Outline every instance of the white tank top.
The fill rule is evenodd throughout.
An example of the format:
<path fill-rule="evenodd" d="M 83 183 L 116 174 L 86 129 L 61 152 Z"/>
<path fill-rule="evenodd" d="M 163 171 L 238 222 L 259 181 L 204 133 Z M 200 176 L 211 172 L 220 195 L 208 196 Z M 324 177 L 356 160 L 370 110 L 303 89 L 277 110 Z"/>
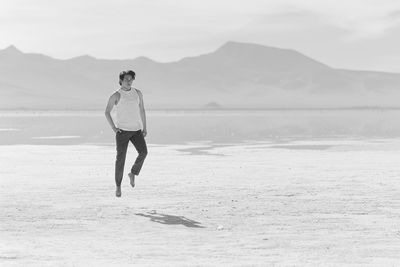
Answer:
<path fill-rule="evenodd" d="M 140 108 L 139 106 L 140 100 L 137 90 L 131 87 L 131 90 L 127 91 L 120 89 L 117 91 L 120 95 L 120 98 L 116 106 L 116 122 L 117 128 L 127 131 L 135 131 L 142 130 L 143 126 L 140 114 Z"/>

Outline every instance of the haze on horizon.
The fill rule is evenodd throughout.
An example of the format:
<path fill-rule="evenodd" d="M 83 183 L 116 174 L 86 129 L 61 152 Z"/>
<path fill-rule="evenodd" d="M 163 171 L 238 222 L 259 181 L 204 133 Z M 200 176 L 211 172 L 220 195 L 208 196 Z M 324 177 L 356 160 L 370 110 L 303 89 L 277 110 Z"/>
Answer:
<path fill-rule="evenodd" d="M 146 1 L 130 1 L 124 0 L 110 1 L 102 0 L 90 1 L 18 0 L 2 0 L 0 12 L 0 49 L 13 45 L 25 52 L 40 53 L 62 59 L 88 54 L 97 58 L 118 59 L 131 59 L 140 56 L 145 56 L 159 62 L 175 61 L 188 56 L 194 56 L 212 51 L 227 41 L 247 42 L 296 50 L 333 67 L 338 68 L 400 72 L 400 56 L 398 48 L 400 43 L 400 2 L 391 0 L 351 0 L 339 3 L 333 0 L 309 0 L 305 1 L 283 0 L 249 0 L 245 2 L 237 0 L 200 1 L 190 0 L 181 1 L 177 0 L 167 1 L 158 0 Z"/>

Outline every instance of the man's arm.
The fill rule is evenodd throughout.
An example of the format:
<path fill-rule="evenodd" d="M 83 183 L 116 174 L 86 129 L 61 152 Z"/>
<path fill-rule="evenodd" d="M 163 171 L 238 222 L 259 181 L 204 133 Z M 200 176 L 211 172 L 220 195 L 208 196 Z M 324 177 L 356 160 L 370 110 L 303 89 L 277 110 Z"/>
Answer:
<path fill-rule="evenodd" d="M 139 89 L 138 92 L 140 99 L 140 104 L 139 102 L 140 109 L 140 113 L 143 125 L 143 135 L 146 136 L 147 134 L 147 128 L 146 115 L 144 106 L 143 95 L 141 91 Z"/>
<path fill-rule="evenodd" d="M 115 133 L 119 132 L 120 131 L 115 125 L 112 119 L 111 115 L 111 111 L 116 103 L 117 103 L 119 94 L 120 93 L 116 92 L 112 95 L 111 95 L 108 101 L 107 106 L 105 111 L 105 115 L 111 127 Z"/>

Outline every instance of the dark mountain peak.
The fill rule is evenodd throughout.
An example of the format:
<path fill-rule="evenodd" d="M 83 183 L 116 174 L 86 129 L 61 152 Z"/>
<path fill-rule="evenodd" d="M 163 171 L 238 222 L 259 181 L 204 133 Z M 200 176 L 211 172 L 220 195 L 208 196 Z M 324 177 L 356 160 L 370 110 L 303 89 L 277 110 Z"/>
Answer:
<path fill-rule="evenodd" d="M 90 59 L 96 59 L 94 57 L 86 54 L 84 55 L 82 55 L 77 58 Z"/>
<path fill-rule="evenodd" d="M 227 57 L 229 58 L 233 57 L 245 59 L 258 60 L 274 59 L 292 57 L 302 56 L 302 54 L 294 50 L 278 48 L 269 46 L 251 43 L 245 43 L 229 41 L 216 50 L 213 54 L 222 57 Z"/>
<path fill-rule="evenodd" d="M 287 51 L 289 50 L 269 46 L 252 43 L 247 43 L 232 41 L 228 41 L 215 51 L 218 52 L 242 52 L 246 51 L 250 52 L 256 50 L 263 50 L 282 51 Z"/>
<path fill-rule="evenodd" d="M 13 45 L 11 45 L 9 46 L 3 50 L 0 50 L 1 53 L 14 54 L 22 54 L 22 52 Z"/>
<path fill-rule="evenodd" d="M 97 59 L 89 55 L 83 55 L 75 57 L 74 57 L 68 60 L 79 61 L 84 61 L 93 60 Z"/>
<path fill-rule="evenodd" d="M 135 57 L 134 61 L 142 63 L 154 63 L 156 62 L 151 59 L 147 57 L 143 56 L 140 56 L 136 58 Z"/>
<path fill-rule="evenodd" d="M 3 59 L 12 60 L 16 60 L 21 61 L 21 60 L 27 63 L 31 63 L 35 61 L 36 60 L 43 60 L 52 61 L 57 60 L 49 56 L 43 54 L 35 53 L 25 53 L 21 51 L 13 45 L 11 45 L 6 48 L 2 50 L 0 50 L 0 55 Z"/>
<path fill-rule="evenodd" d="M 295 69 L 299 70 L 310 69 L 325 69 L 330 67 L 315 60 L 314 60 L 295 50 L 291 49 L 280 48 L 252 43 L 245 43 L 229 41 L 216 50 L 216 51 L 210 55 L 214 55 L 224 62 L 237 62 L 244 65 L 246 68 L 251 67 L 270 67 L 279 70 L 291 70 Z"/>
<path fill-rule="evenodd" d="M 241 43 L 233 41 L 228 41 L 219 48 L 216 50 L 231 49 L 232 49 L 239 46 L 244 45 L 244 43 Z"/>
<path fill-rule="evenodd" d="M 214 51 L 210 53 L 203 54 L 198 56 L 190 57 L 186 57 L 175 63 L 189 63 L 190 64 L 197 60 L 204 61 L 216 61 L 212 65 L 224 63 L 230 64 L 233 62 L 244 62 L 253 63 L 267 60 L 273 57 L 279 56 L 284 49 L 282 49 L 251 43 L 247 43 L 232 41 L 228 41 Z M 210 64 L 210 62 L 204 62 L 202 63 Z"/>

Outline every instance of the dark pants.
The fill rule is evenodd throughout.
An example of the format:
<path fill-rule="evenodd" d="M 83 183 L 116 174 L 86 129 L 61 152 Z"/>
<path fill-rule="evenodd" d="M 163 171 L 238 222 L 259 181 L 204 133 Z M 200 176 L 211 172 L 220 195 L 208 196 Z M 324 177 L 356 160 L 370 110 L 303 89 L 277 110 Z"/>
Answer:
<path fill-rule="evenodd" d="M 117 186 L 120 186 L 122 181 L 127 150 L 128 145 L 130 140 L 132 142 L 136 149 L 138 153 L 136 160 L 131 169 L 131 172 L 136 175 L 139 175 L 141 169 L 145 159 L 147 155 L 147 146 L 141 130 L 135 131 L 126 131 L 122 130 L 116 133 L 116 147 L 117 153 L 115 165 L 115 181 Z"/>

